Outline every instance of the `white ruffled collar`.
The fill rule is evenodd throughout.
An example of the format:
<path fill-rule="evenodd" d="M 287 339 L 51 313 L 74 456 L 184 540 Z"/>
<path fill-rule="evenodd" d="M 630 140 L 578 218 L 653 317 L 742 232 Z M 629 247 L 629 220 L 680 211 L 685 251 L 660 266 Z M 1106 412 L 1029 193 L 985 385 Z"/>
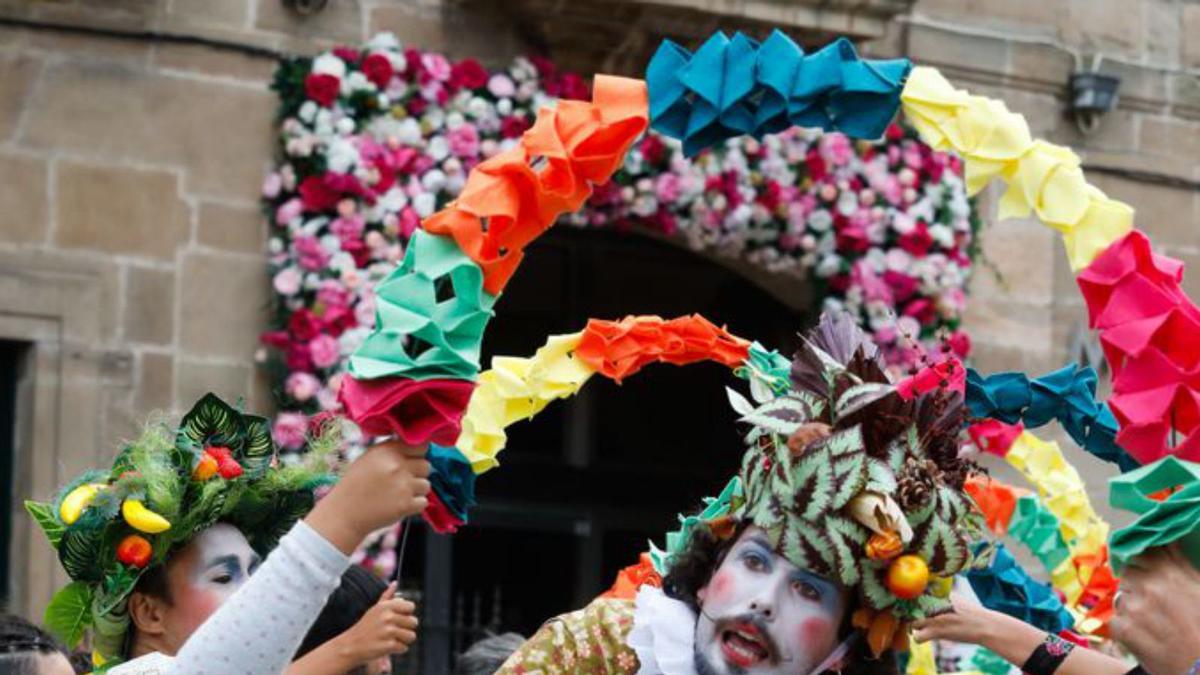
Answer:
<path fill-rule="evenodd" d="M 634 625 L 626 641 L 628 646 L 634 650 L 641 665 L 636 675 L 696 675 L 694 663 L 694 642 L 696 615 L 686 603 L 666 596 L 661 589 L 644 584 L 635 599 Z"/>

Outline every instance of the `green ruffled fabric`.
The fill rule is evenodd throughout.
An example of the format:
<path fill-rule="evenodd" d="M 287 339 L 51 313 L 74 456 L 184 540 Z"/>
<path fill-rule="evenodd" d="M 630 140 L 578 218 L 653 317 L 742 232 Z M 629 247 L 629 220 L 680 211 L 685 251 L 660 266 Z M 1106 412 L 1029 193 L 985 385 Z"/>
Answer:
<path fill-rule="evenodd" d="M 1034 494 L 1025 494 L 1018 499 L 1008 529 L 1008 534 L 1026 546 L 1031 553 L 1043 564 L 1046 570 L 1054 570 L 1064 561 L 1070 557 L 1070 552 L 1063 538 L 1059 519 L 1045 507 Z"/>
<path fill-rule="evenodd" d="M 1180 460 L 1173 456 L 1168 456 L 1154 463 L 1112 479 L 1110 483 L 1110 506 L 1140 514 L 1135 522 L 1112 533 L 1109 543 L 1110 560 L 1115 573 L 1119 575 L 1131 560 L 1152 548 L 1169 545 L 1178 542 L 1183 552 L 1196 567 L 1200 568 L 1200 464 Z M 1170 488 L 1179 488 L 1162 501 L 1151 500 L 1150 495 Z"/>
<path fill-rule="evenodd" d="M 463 253 L 452 239 L 417 230 L 410 240 L 403 263 L 376 288 L 376 326 L 349 361 L 350 374 L 359 379 L 394 377 L 422 380 L 443 378 L 473 380 L 479 371 L 479 359 L 483 332 L 492 315 L 496 297 L 483 291 L 483 274 L 479 267 Z"/>

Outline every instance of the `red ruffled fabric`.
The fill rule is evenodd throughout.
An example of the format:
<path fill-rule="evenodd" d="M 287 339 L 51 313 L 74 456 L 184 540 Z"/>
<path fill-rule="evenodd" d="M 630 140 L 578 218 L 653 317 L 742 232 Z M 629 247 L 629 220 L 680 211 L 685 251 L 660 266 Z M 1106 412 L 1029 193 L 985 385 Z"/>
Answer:
<path fill-rule="evenodd" d="M 748 356 L 750 342 L 735 336 L 698 315 L 693 315 L 667 320 L 654 316 L 628 317 L 620 321 L 589 320 L 575 351 L 576 357 L 601 374 L 619 382 L 651 363 L 660 362 L 682 365 L 708 360 L 719 362 L 731 368 L 741 365 Z"/>
<path fill-rule="evenodd" d="M 663 580 L 656 570 L 648 553 L 642 553 L 637 564 L 628 566 L 620 571 L 612 587 L 599 598 L 631 600 L 635 599 L 641 587 L 645 585 L 661 588 Z"/>
<path fill-rule="evenodd" d="M 461 430 L 461 420 L 475 385 L 472 381 L 448 379 L 414 380 L 396 377 L 361 380 L 345 374 L 339 392 L 339 399 L 345 410 L 346 416 L 360 426 L 365 434 L 378 436 L 397 435 L 405 444 L 416 446 L 430 442 L 453 447 Z"/>
<path fill-rule="evenodd" d="M 1017 499 L 1027 492 L 986 476 L 976 474 L 969 477 L 964 485 L 964 489 L 974 500 L 984 515 L 988 528 L 998 536 L 1004 535 L 1014 513 Z"/>
<path fill-rule="evenodd" d="M 518 145 L 483 162 L 473 169 L 462 192 L 454 202 L 422 223 L 427 232 L 453 237 L 462 251 L 483 269 L 485 291 L 497 296 L 520 264 L 524 248 L 551 226 L 560 214 L 578 210 L 591 193 L 592 185 L 605 183 L 622 162 L 631 145 L 649 124 L 646 84 L 640 80 L 600 75 L 595 78 L 593 102 L 561 100 L 553 107 L 542 107 L 532 128 L 525 132 Z"/>
<path fill-rule="evenodd" d="M 1154 253 L 1145 234 L 1134 230 L 1100 254 L 1076 279 L 1087 304 L 1091 328 L 1100 330 L 1100 338 L 1113 375 L 1113 392 L 1108 402 L 1121 428 L 1115 439 L 1118 444 L 1144 465 L 1171 453 L 1189 461 L 1200 461 L 1200 351 L 1200 311 L 1180 287 L 1183 269 L 1181 262 Z M 1177 446 L 1172 447 L 1172 429 L 1182 436 Z"/>
<path fill-rule="evenodd" d="M 1001 457 L 1006 456 L 1012 445 L 1024 430 L 1023 423 L 1009 424 L 993 419 L 988 419 L 971 425 L 968 429 L 968 433 L 975 445 L 982 451 Z"/>
<path fill-rule="evenodd" d="M 465 523 L 453 514 L 432 489 L 427 495 L 428 504 L 422 515 L 424 519 L 435 532 L 442 534 L 453 533 Z"/>
<path fill-rule="evenodd" d="M 950 358 L 933 365 L 922 368 L 914 375 L 903 379 L 896 383 L 896 391 L 903 400 L 907 401 L 940 388 L 945 388 L 961 394 L 965 394 L 966 378 L 966 370 L 957 358 Z"/>

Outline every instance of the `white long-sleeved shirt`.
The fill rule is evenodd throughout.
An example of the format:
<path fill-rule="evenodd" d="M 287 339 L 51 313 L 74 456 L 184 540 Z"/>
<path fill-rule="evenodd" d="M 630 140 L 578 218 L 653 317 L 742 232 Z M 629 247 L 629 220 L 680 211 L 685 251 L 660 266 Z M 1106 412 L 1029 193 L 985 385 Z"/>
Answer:
<path fill-rule="evenodd" d="M 173 660 L 156 653 L 132 660 L 109 671 L 110 675 L 234 675 L 239 674 L 270 675 L 284 672 L 291 662 L 296 650 L 350 564 L 349 558 L 301 520 L 282 539 L 257 572 L 191 636 Z"/>

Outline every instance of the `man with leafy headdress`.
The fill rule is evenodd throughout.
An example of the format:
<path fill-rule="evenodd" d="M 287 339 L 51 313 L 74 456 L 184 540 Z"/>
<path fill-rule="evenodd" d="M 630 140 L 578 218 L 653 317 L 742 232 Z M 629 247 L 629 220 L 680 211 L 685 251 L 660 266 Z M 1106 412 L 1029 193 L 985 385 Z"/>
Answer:
<path fill-rule="evenodd" d="M 872 345 L 848 316 L 823 316 L 792 362 L 768 353 L 748 372 L 754 403 L 731 391 L 731 402 L 750 428 L 740 472 L 699 516 L 685 518 L 682 531 L 668 536 L 668 549 L 644 556 L 644 573 L 623 574 L 619 585 L 641 584 L 634 597 L 602 597 L 581 610 L 552 619 L 505 664 L 500 673 L 608 672 L 676 675 L 751 673 L 896 673 L 892 651 L 906 647 L 908 623 L 946 608 L 950 579 L 970 562 L 969 538 L 981 525 L 961 486 L 972 465 L 958 456 L 963 409 L 960 365 L 950 359 L 897 384 L 888 381 Z"/>
<path fill-rule="evenodd" d="M 49 503 L 26 502 L 26 508 L 46 534 L 71 582 L 56 593 L 47 610 L 46 623 L 73 648 L 89 632 L 96 666 L 111 667 L 125 659 L 157 653 L 174 655 L 196 628 L 254 572 L 260 561 L 314 504 L 314 489 L 333 483 L 327 462 L 337 440 L 329 435 L 313 440 L 313 450 L 302 463 L 286 465 L 279 463 L 267 419 L 243 414 L 209 393 L 184 416 L 177 430 L 162 424 L 149 424 L 139 438 L 122 447 L 109 470 L 88 471 L 65 485 Z M 299 535 L 293 545 L 316 541 Z"/>

